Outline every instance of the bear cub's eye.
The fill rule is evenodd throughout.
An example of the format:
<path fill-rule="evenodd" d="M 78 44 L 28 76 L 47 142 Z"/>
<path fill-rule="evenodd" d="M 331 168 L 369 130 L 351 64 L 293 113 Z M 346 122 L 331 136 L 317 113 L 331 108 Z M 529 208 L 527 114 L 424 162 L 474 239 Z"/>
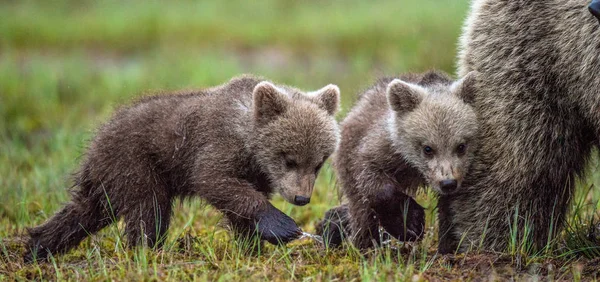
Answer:
<path fill-rule="evenodd" d="M 430 146 L 424 146 L 423 151 L 425 154 L 430 156 L 433 155 L 434 151 Z"/>
<path fill-rule="evenodd" d="M 295 159 L 291 157 L 288 155 L 284 155 L 285 166 L 289 169 L 294 169 L 298 167 L 298 164 Z"/>
<path fill-rule="evenodd" d="M 322 161 L 318 164 L 315 170 L 315 174 L 317 174 L 322 167 L 325 161 L 327 160 L 328 156 L 324 156 Z"/>
<path fill-rule="evenodd" d="M 459 144 L 456 149 L 457 153 L 461 155 L 465 153 L 466 149 L 466 144 Z"/>

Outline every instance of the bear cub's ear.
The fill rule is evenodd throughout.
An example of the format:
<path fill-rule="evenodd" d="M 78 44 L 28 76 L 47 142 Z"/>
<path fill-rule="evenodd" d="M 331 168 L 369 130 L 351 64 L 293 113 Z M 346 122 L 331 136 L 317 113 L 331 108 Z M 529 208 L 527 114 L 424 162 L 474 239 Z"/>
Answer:
<path fill-rule="evenodd" d="M 405 113 L 414 110 L 419 104 L 422 100 L 426 92 L 421 86 L 416 85 L 405 82 L 399 79 L 395 79 L 388 84 L 386 92 L 388 102 L 391 108 L 398 113 Z"/>
<path fill-rule="evenodd" d="M 340 103 L 340 90 L 338 86 L 333 84 L 330 84 L 314 92 L 310 93 L 310 95 L 316 98 L 321 104 L 323 109 L 326 110 L 329 115 L 334 115 L 338 112 Z"/>
<path fill-rule="evenodd" d="M 260 124 L 264 124 L 272 120 L 285 112 L 288 108 L 290 102 L 288 96 L 271 83 L 267 81 L 262 81 L 254 87 L 253 94 L 254 114 L 255 118 Z"/>
<path fill-rule="evenodd" d="M 476 71 L 472 71 L 467 73 L 463 78 L 455 82 L 452 86 L 452 91 L 455 95 L 463 100 L 467 104 L 471 104 L 474 102 L 476 95 L 476 84 L 478 80 L 479 73 Z"/>

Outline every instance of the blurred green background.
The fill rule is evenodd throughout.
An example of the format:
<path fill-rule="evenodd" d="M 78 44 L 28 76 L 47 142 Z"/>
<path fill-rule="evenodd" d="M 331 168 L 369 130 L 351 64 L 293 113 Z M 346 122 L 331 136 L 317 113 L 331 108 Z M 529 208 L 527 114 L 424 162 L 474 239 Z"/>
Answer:
<path fill-rule="evenodd" d="M 313 90 L 330 83 L 340 85 L 343 98 L 343 111 L 339 114 L 340 120 L 352 104 L 357 93 L 368 86 L 380 75 L 392 75 L 407 71 L 418 72 L 433 68 L 452 72 L 460 26 L 468 6 L 467 1 L 432 0 L 390 1 L 180 1 L 174 2 L 140 1 L 3 1 L 0 10 L 0 151 L 0 225 L 7 226 L 0 233 L 6 236 L 23 227 L 42 221 L 68 199 L 69 173 L 75 170 L 95 127 L 108 119 L 116 107 L 130 102 L 133 98 L 148 92 L 185 88 L 202 88 L 220 84 L 239 74 L 252 73 L 307 90 Z M 306 221 L 314 221 L 326 207 L 337 203 L 328 173 L 324 173 L 316 193 L 327 192 L 328 202 L 314 203 L 323 206 L 314 217 Z"/>

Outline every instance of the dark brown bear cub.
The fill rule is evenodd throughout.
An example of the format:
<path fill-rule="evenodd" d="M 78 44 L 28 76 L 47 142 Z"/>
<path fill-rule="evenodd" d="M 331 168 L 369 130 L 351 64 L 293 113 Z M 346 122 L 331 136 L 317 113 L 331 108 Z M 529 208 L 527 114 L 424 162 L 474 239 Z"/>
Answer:
<path fill-rule="evenodd" d="M 287 86 L 274 84 L 255 77 L 240 77 L 218 87 L 194 92 L 149 97 L 117 112 L 99 131 L 89 147 L 80 169 L 76 174 L 71 202 L 42 225 L 29 229 L 30 239 L 27 245 L 26 262 L 45 258 L 50 254 L 63 253 L 78 245 L 83 239 L 121 218 L 125 221 L 127 238 L 130 245 L 145 243 L 150 246 L 160 246 L 168 229 L 174 198 L 198 196 L 225 214 L 236 234 L 244 236 L 255 235 L 273 244 L 285 243 L 298 237 L 301 231 L 293 220 L 270 204 L 268 196 L 278 191 L 289 203 L 302 206 L 309 203 L 315 179 L 323 162 L 332 154 L 338 144 L 339 134 L 334 116 L 339 105 L 339 90 L 337 86 L 329 85 L 315 92 L 305 93 Z"/>
<path fill-rule="evenodd" d="M 475 73 L 470 74 L 455 82 L 442 73 L 430 72 L 422 75 L 406 75 L 399 79 L 385 78 L 380 80 L 363 94 L 341 126 L 342 136 L 340 146 L 334 157 L 334 163 L 343 194 L 347 200 L 346 204 L 328 211 L 324 220 L 317 227 L 319 233 L 323 234 L 327 243 L 331 246 L 339 245 L 344 234 L 348 236 L 357 248 L 364 249 L 379 244 L 384 236 L 392 236 L 403 241 L 420 240 L 424 230 L 424 209 L 410 197 L 421 185 L 430 185 L 440 194 L 451 194 L 460 189 L 464 177 L 470 165 L 478 126 L 477 117 L 470 105 L 474 93 L 472 86 L 475 80 Z M 379 226 L 384 228 L 387 233 L 379 234 Z"/>

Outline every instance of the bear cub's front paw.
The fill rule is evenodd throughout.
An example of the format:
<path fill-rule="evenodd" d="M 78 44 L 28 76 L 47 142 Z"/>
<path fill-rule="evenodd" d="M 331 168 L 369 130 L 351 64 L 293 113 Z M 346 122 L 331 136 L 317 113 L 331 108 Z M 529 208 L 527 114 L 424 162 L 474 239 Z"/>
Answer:
<path fill-rule="evenodd" d="M 395 188 L 393 185 L 388 184 L 384 188 L 382 192 L 377 196 L 374 209 L 379 219 L 381 226 L 391 235 L 401 241 L 416 241 L 421 239 L 424 233 L 425 219 L 425 215 L 424 208 L 419 205 L 414 199 Z"/>
<path fill-rule="evenodd" d="M 276 208 L 271 205 L 256 217 L 258 232 L 261 239 L 267 241 L 272 244 L 284 244 L 298 238 L 302 233 L 301 229 L 296 224 L 294 220 Z"/>
<path fill-rule="evenodd" d="M 322 236 L 326 248 L 333 248 L 337 247 L 341 245 L 343 240 L 347 237 L 349 233 L 348 229 L 349 221 L 348 223 L 349 215 L 349 207 L 346 205 L 340 205 L 342 206 L 335 207 L 327 211 L 324 216 L 323 220 L 317 223 L 316 228 L 316 234 Z"/>

